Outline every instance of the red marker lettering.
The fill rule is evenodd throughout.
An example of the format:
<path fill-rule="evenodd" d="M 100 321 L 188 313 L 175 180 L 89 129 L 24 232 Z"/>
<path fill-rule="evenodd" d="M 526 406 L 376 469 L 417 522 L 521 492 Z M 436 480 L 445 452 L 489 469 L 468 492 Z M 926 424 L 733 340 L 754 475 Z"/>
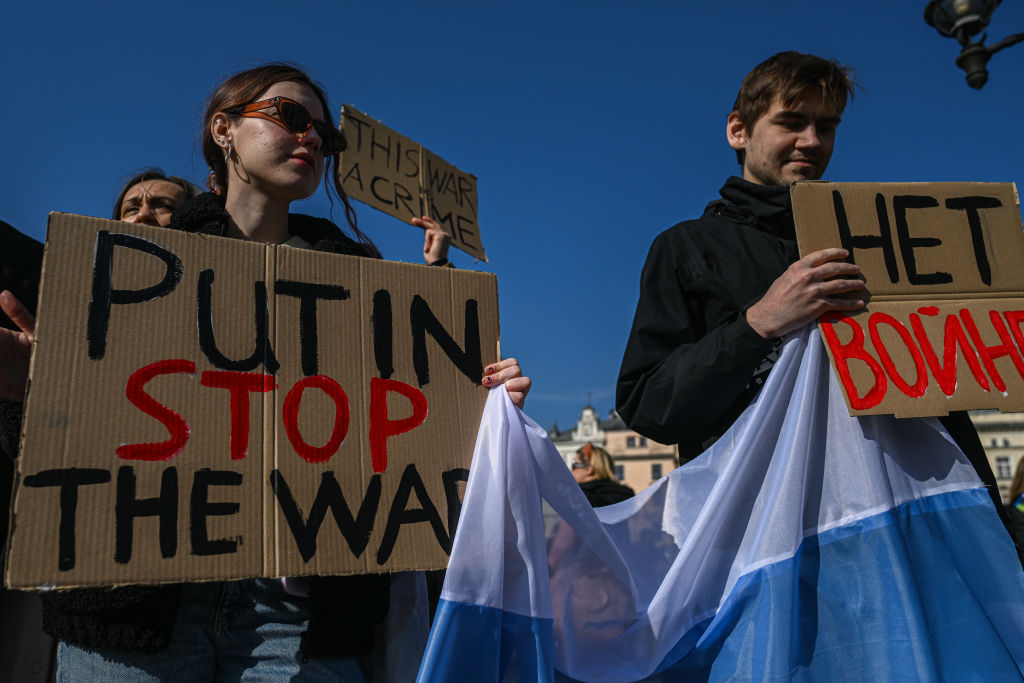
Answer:
<path fill-rule="evenodd" d="M 204 371 L 201 376 L 201 384 L 206 387 L 228 389 L 230 394 L 231 431 L 230 440 L 230 454 L 232 461 L 246 458 L 249 438 L 249 417 L 250 409 L 249 394 L 255 392 L 267 392 L 275 389 L 274 379 L 272 375 L 231 371 Z"/>
<path fill-rule="evenodd" d="M 894 384 L 901 392 L 910 397 L 919 397 L 924 395 L 928 382 L 927 372 L 924 360 L 909 331 L 894 317 L 885 313 L 878 312 L 871 314 L 869 320 L 869 330 L 872 341 L 882 365 Z M 879 324 L 886 324 L 893 328 L 898 334 L 910 353 L 918 376 L 912 386 L 898 373 L 893 361 L 880 336 L 878 329 Z"/>
<path fill-rule="evenodd" d="M 851 407 L 856 410 L 864 410 L 878 405 L 884 397 L 887 389 L 887 380 L 882 367 L 864 348 L 865 335 L 860 325 L 848 316 L 837 314 L 826 314 L 820 320 L 826 340 L 835 362 L 835 366 L 846 391 Z M 859 396 L 851 375 L 849 367 L 849 359 L 856 359 L 865 362 L 874 376 L 875 382 L 863 397 Z M 846 323 L 853 332 L 853 337 L 848 344 L 841 344 L 832 324 L 837 320 Z"/>
<path fill-rule="evenodd" d="M 968 309 L 961 309 L 960 316 L 989 375 L 998 391 L 1005 392 L 1006 386 L 995 366 L 994 359 L 1006 356 L 1010 357 L 1020 375 L 1024 379 L 1024 363 L 1007 329 L 997 311 L 989 311 L 990 319 L 1002 343 L 998 345 L 987 346 L 982 339 L 980 333 L 971 313 Z"/>
<path fill-rule="evenodd" d="M 139 369 L 130 376 L 126 386 L 126 396 L 130 402 L 142 411 L 164 424 L 170 434 L 170 438 L 162 442 L 134 444 L 123 444 L 116 449 L 116 453 L 121 459 L 155 461 L 170 459 L 182 451 L 189 437 L 190 428 L 183 418 L 176 412 L 152 398 L 144 389 L 146 383 L 158 375 L 184 373 L 192 375 L 196 372 L 195 363 L 185 359 L 169 359 L 150 364 Z"/>
<path fill-rule="evenodd" d="M 288 393 L 283 404 L 283 420 L 287 436 L 293 448 L 300 457 L 311 463 L 325 463 L 337 452 L 347 435 L 350 422 L 350 409 L 347 395 L 336 381 L 323 375 L 313 375 L 305 377 L 296 383 Z M 334 402 L 336 411 L 332 434 L 323 446 L 313 446 L 304 440 L 298 426 L 298 415 L 303 394 L 307 388 L 315 388 L 321 390 Z"/>
<path fill-rule="evenodd" d="M 372 377 L 370 388 L 371 397 L 369 415 L 369 439 L 373 472 L 385 472 L 388 463 L 387 442 L 388 437 L 408 432 L 423 423 L 427 416 L 428 404 L 422 392 L 407 384 L 394 380 Z M 390 392 L 401 394 L 409 400 L 413 410 L 411 416 L 398 420 L 389 420 L 388 415 L 388 406 L 387 397 Z"/>

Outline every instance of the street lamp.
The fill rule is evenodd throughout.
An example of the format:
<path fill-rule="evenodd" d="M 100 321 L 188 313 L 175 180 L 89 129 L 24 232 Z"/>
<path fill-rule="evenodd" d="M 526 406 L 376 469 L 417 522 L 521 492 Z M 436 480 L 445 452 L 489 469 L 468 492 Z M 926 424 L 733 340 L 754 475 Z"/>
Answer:
<path fill-rule="evenodd" d="M 1000 50 L 1024 40 L 1024 33 L 1013 34 L 990 46 L 983 45 L 987 35 L 983 33 L 978 42 L 971 42 L 971 38 L 986 27 L 994 10 L 1002 0 L 930 0 L 925 10 L 925 21 L 936 29 L 943 36 L 956 38 L 963 48 L 956 60 L 957 65 L 965 71 L 968 84 L 975 89 L 981 89 L 988 79 L 986 65 L 991 56 Z"/>

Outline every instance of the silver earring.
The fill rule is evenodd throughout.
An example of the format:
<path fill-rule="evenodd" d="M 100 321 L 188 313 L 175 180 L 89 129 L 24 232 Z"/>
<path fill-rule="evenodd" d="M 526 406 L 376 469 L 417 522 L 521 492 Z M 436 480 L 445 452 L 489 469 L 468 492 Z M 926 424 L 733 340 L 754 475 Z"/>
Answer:
<path fill-rule="evenodd" d="M 221 141 L 221 146 L 225 148 L 224 161 L 226 166 L 228 163 L 233 150 L 231 142 Z"/>

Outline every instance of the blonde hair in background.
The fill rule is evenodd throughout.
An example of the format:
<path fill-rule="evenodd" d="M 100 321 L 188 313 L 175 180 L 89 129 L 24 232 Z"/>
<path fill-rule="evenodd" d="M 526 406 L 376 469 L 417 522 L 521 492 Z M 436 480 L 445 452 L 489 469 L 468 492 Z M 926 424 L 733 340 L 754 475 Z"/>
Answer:
<path fill-rule="evenodd" d="M 595 479 L 606 479 L 615 481 L 614 470 L 614 462 L 612 456 L 603 448 L 589 442 L 577 451 L 577 455 L 590 464 L 593 469 Z"/>

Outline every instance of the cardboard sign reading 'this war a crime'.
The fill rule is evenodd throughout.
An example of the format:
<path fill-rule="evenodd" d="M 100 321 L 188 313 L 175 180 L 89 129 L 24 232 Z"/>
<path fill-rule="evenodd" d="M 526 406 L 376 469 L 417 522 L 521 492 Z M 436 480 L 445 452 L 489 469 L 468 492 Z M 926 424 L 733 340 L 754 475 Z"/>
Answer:
<path fill-rule="evenodd" d="M 344 105 L 341 115 L 341 128 L 348 142 L 346 150 L 342 153 L 338 174 L 346 194 L 372 207 L 405 221 L 427 215 L 435 219 L 452 238 L 452 244 L 476 258 L 487 261 L 479 229 L 476 177 L 458 169 L 424 147 L 348 105 Z"/>
<path fill-rule="evenodd" d="M 801 256 L 828 247 L 845 247 L 864 276 L 869 299 L 866 309 L 850 314 L 827 313 L 818 323 L 851 414 L 893 414 L 899 417 L 946 415 L 949 411 L 984 408 L 1024 412 L 1024 235 L 1015 185 L 984 183 L 837 183 L 810 182 L 794 184 L 791 193 Z"/>
<path fill-rule="evenodd" d="M 401 264 L 190 234 L 64 214 L 51 214 L 6 570 L 6 585 L 21 588 L 384 572 L 445 567 L 486 393 L 480 385 L 483 365 L 497 360 L 498 326 L 496 279 L 490 274 Z"/>

